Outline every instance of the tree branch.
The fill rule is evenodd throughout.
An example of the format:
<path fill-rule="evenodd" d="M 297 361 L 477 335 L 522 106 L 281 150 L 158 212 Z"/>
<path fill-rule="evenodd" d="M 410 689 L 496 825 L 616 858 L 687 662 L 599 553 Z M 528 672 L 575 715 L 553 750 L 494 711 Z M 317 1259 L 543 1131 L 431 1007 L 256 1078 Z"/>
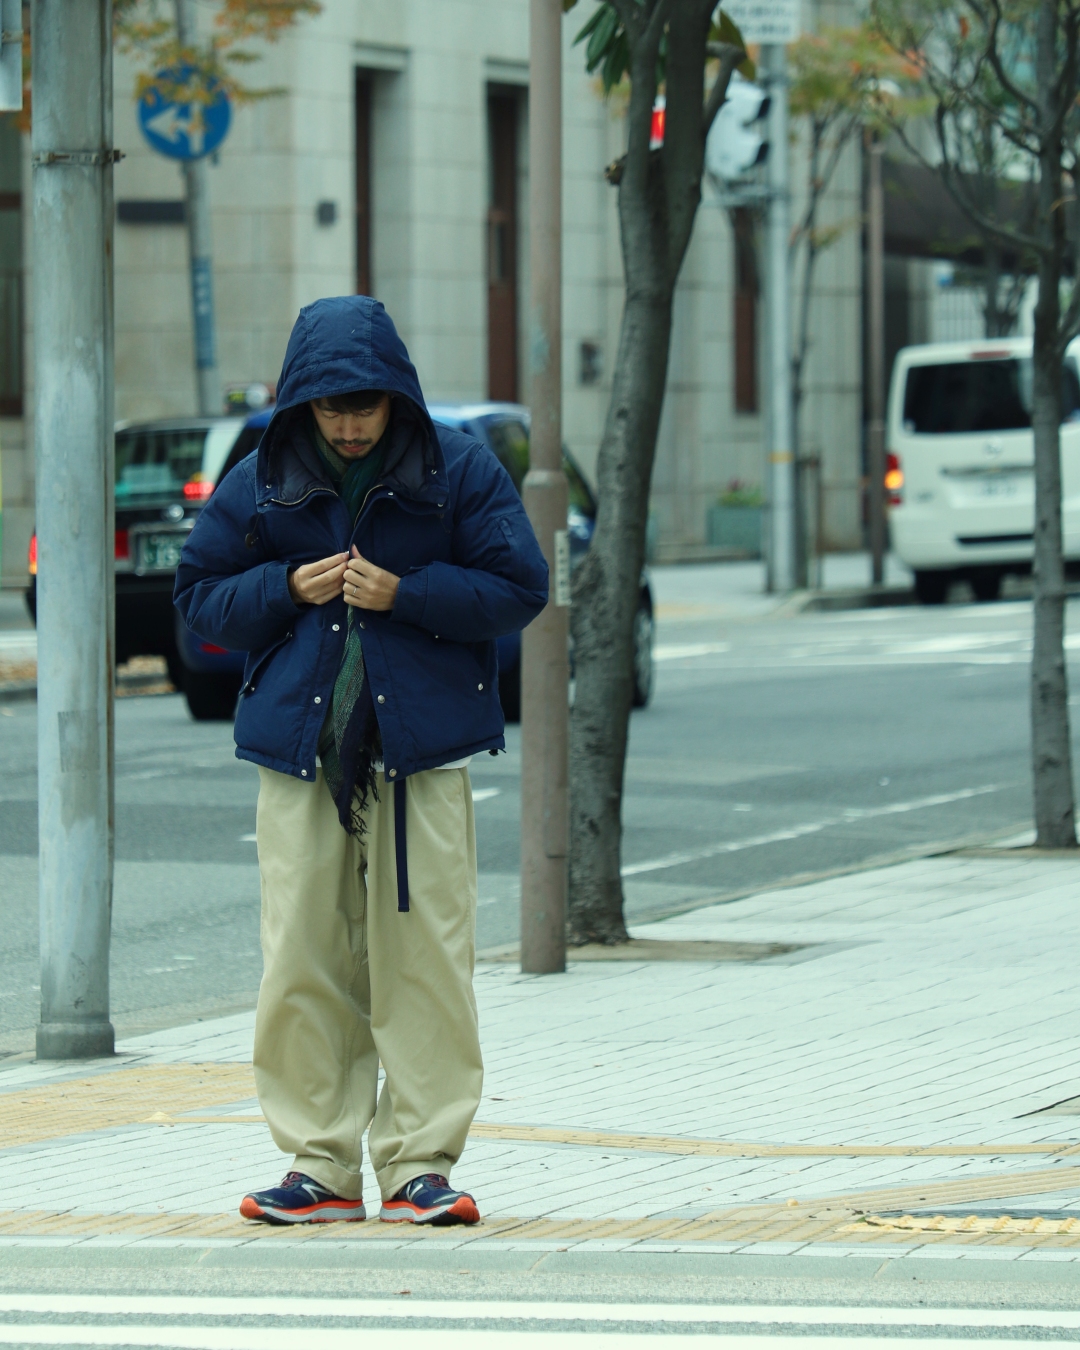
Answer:
<path fill-rule="evenodd" d="M 746 56 L 745 51 L 731 44 L 723 43 L 708 43 L 707 47 L 709 55 L 719 56 L 719 69 L 715 80 L 706 98 L 703 111 L 703 128 L 706 136 L 726 98 L 727 92 L 733 72 Z"/>
<path fill-rule="evenodd" d="M 611 6 L 616 12 L 626 31 L 631 47 L 635 45 L 640 38 L 642 29 L 642 6 L 634 0 L 610 0 Z"/>
<path fill-rule="evenodd" d="M 654 7 L 641 34 L 642 43 L 649 44 L 655 43 L 658 49 L 663 30 L 670 17 L 673 6 L 674 0 L 653 0 Z"/>
<path fill-rule="evenodd" d="M 1039 110 L 1038 103 L 1014 84 L 1003 68 L 998 49 L 998 31 L 1003 21 L 1000 0 L 990 0 L 990 7 L 993 17 L 988 21 L 984 10 L 977 0 L 968 0 L 969 6 L 979 17 L 987 29 L 987 37 L 984 54 L 1003 89 L 1020 105 L 1037 114 Z"/>

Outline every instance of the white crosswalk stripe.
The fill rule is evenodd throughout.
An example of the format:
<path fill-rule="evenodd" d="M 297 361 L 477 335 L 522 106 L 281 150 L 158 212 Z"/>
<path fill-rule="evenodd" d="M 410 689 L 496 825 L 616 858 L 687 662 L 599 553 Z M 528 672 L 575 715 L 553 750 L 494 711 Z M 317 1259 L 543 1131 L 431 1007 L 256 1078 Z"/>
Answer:
<path fill-rule="evenodd" d="M 358 1343 L 381 1350 L 425 1350 L 429 1347 L 560 1347 L 564 1350 L 642 1350 L 693 1332 L 694 1345 L 726 1350 L 826 1350 L 842 1340 L 856 1350 L 894 1350 L 897 1332 L 916 1350 L 957 1350 L 986 1341 L 979 1333 L 1017 1331 L 1017 1339 L 996 1339 L 994 1345 L 1009 1347 L 1069 1338 L 1080 1328 L 1080 1312 L 987 1309 L 875 1308 L 817 1306 L 502 1302 L 395 1299 L 337 1299 L 8 1294 L 0 1298 L 0 1344 L 91 1346 L 157 1346 L 188 1350 L 291 1350 L 301 1342 L 307 1350 L 352 1350 Z M 12 1322 L 11 1316 L 45 1314 L 61 1319 L 45 1323 Z M 138 1317 L 142 1321 L 102 1324 L 103 1317 Z M 484 1327 L 492 1322 L 515 1322 L 514 1329 Z M 739 1327 L 740 1331 L 703 1330 L 707 1327 Z M 273 1326 L 274 1319 L 289 1319 L 291 1326 Z M 71 1319 L 81 1317 L 98 1318 L 92 1325 Z M 649 1330 L 626 1330 L 627 1324 Z M 825 1327 L 830 1334 L 812 1334 Z"/>
<path fill-rule="evenodd" d="M 670 1343 L 675 1337 L 647 1333 L 453 1330 L 435 1329 L 364 1328 L 361 1340 L 357 1329 L 304 1328 L 302 1343 L 295 1329 L 188 1327 L 46 1325 L 0 1326 L 0 1344 L 129 1347 L 168 1347 L 174 1350 L 295 1350 L 301 1343 L 305 1350 L 358 1350 L 442 1350 L 541 1350 L 656 1350 L 658 1343 Z M 834 1350 L 840 1338 L 833 1336 L 778 1335 L 766 1336 L 725 1333 L 693 1335 L 693 1348 L 704 1350 Z M 904 1350 L 964 1350 L 988 1344 L 984 1339 L 904 1337 Z M 853 1350 L 896 1350 L 896 1336 L 842 1337 Z M 994 1350 L 1030 1350 L 1032 1340 L 993 1339 Z"/>

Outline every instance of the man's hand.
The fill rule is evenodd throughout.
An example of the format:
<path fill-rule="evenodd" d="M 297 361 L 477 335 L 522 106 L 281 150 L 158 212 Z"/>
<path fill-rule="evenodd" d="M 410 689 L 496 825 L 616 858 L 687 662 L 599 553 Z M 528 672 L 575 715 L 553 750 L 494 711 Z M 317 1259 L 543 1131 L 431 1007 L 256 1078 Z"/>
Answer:
<path fill-rule="evenodd" d="M 399 582 L 399 578 L 393 574 L 377 567 L 363 558 L 354 545 L 344 575 L 344 599 L 348 605 L 374 611 L 390 611 L 394 606 Z"/>
<path fill-rule="evenodd" d="M 297 568 L 288 575 L 288 589 L 293 602 L 298 605 L 307 604 L 322 605 L 341 594 L 348 554 L 340 553 Z"/>

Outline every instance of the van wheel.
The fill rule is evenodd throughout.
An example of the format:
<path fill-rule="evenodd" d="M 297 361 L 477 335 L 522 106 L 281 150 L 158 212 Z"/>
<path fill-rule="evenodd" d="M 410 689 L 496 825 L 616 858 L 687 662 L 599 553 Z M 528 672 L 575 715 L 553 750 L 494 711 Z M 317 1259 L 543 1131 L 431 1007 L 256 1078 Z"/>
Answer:
<path fill-rule="evenodd" d="M 980 572 L 973 575 L 970 579 L 970 585 L 977 601 L 982 602 L 991 602 L 999 599 L 1001 591 L 1003 578 L 1000 572 Z"/>
<path fill-rule="evenodd" d="M 914 588 L 917 599 L 922 605 L 942 605 L 946 600 L 952 579 L 950 573 L 942 571 L 915 571 L 914 576 Z"/>
<path fill-rule="evenodd" d="M 196 720 L 233 721 L 241 682 L 239 675 L 220 675 L 189 671 L 185 674 L 184 693 L 191 716 Z"/>

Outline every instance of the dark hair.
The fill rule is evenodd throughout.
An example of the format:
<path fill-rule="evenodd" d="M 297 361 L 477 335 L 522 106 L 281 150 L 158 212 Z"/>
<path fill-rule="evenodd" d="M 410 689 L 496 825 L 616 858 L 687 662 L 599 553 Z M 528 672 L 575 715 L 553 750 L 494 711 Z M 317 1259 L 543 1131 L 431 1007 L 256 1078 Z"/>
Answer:
<path fill-rule="evenodd" d="M 380 389 L 363 389 L 313 400 L 318 404 L 325 406 L 330 411 L 340 414 L 363 414 L 373 412 L 387 392 Z"/>

